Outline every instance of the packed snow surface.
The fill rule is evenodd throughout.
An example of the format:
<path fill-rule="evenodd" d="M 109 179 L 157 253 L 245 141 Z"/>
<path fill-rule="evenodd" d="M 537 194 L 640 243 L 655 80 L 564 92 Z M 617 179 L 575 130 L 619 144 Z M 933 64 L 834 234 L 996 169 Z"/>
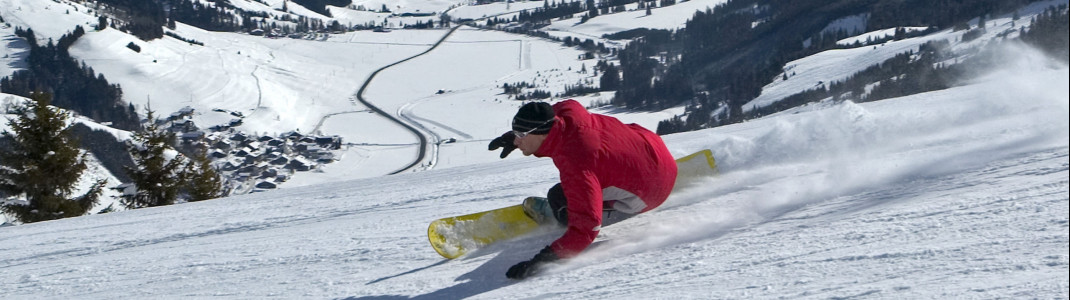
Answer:
<path fill-rule="evenodd" d="M 496 245 L 454 260 L 441 259 L 427 244 L 426 226 L 433 219 L 516 204 L 526 196 L 541 194 L 559 179 L 549 159 L 519 158 L 440 170 L 331 183 L 199 202 L 22 225 L 0 229 L 0 290 L 11 299 L 95 299 L 179 297 L 404 299 L 511 298 L 844 298 L 861 296 L 899 298 L 1068 298 L 1068 183 L 1070 172 L 1069 68 L 1026 62 L 955 88 L 872 103 L 824 103 L 746 123 L 663 137 L 678 157 L 708 147 L 717 155 L 720 174 L 681 189 L 658 209 L 603 229 L 598 240 L 579 257 L 551 265 L 544 274 L 522 281 L 507 280 L 503 274 L 510 265 L 529 258 L 561 232 L 549 229 L 529 237 Z"/>
<path fill-rule="evenodd" d="M 521 282 L 504 278 L 507 267 L 530 258 L 562 232 L 552 229 L 483 249 L 454 260 L 444 260 L 427 244 L 426 229 L 431 220 L 517 204 L 526 196 L 541 195 L 559 179 L 551 161 L 514 154 L 503 161 L 485 148 L 488 140 L 509 129 L 508 120 L 520 103 L 501 96 L 503 83 L 535 82 L 552 89 L 593 79 L 594 60 L 576 60 L 581 52 L 546 40 L 468 28 L 456 30 L 397 30 L 388 33 L 354 32 L 311 40 L 271 39 L 231 33 L 214 33 L 179 24 L 175 33 L 205 43 L 200 47 L 168 37 L 141 44 L 141 54 L 124 47 L 135 38 L 113 29 L 87 32 L 70 52 L 123 89 L 128 101 L 169 113 L 186 106 L 195 107 L 197 124 L 209 126 L 230 121 L 230 112 L 244 112 L 246 132 L 277 133 L 295 129 L 342 135 L 349 144 L 341 161 L 290 181 L 279 190 L 214 200 L 0 228 L 0 292 L 10 299 L 94 299 L 182 297 L 387 299 L 640 298 L 1070 298 L 1068 217 L 1070 202 L 1070 69 L 1016 44 L 1005 45 L 1006 68 L 985 71 L 951 89 L 870 103 L 822 102 L 740 124 L 663 137 L 677 157 L 710 148 L 718 160 L 720 174 L 682 187 L 660 208 L 603 229 L 597 242 L 578 257 L 550 265 L 544 274 Z M 837 80 L 931 40 L 948 39 L 956 50 L 989 42 L 1002 32 L 1026 25 L 1002 15 L 989 19 L 989 33 L 971 42 L 958 42 L 962 32 L 943 31 L 928 36 L 853 49 L 832 50 L 795 61 L 745 109 L 771 104 L 788 95 Z M 553 22 L 553 34 L 587 38 L 638 27 L 678 29 L 690 15 L 724 0 L 695 0 L 667 7 L 602 16 L 580 25 L 573 19 Z M 33 27 L 41 44 L 60 37 L 78 24 L 90 28 L 96 21 L 82 4 L 39 0 L 0 0 L 6 22 Z M 380 177 L 412 159 L 416 138 L 354 100 L 356 90 L 377 69 L 426 51 L 441 39 L 440 47 L 377 74 L 364 96 L 440 143 L 431 170 Z M 28 44 L 13 35 L 14 27 L 0 27 L 5 48 L 0 70 L 5 75 L 25 67 Z M 353 2 L 373 9 L 389 2 L 395 12 L 443 11 L 461 1 L 366 1 Z M 680 107 L 661 112 L 641 113 L 609 108 L 591 109 L 653 129 L 657 122 L 682 112 Z M 458 18 L 510 13 L 542 4 L 538 1 L 448 9 Z M 385 16 L 331 7 L 339 20 L 378 19 Z M 282 0 L 242 1 L 237 5 L 277 8 Z M 585 104 L 607 101 L 610 93 L 577 98 Z M 1021 10 L 1027 15 L 1059 1 L 1043 1 Z"/>

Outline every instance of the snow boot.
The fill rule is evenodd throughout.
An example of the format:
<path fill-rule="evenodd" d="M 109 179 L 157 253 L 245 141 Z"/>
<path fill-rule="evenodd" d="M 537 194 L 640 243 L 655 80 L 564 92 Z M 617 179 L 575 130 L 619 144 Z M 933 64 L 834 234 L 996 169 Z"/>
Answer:
<path fill-rule="evenodd" d="M 556 224 L 558 223 L 552 212 L 552 209 L 547 198 L 539 197 L 529 197 L 523 200 L 523 208 L 526 214 L 539 224 Z"/>

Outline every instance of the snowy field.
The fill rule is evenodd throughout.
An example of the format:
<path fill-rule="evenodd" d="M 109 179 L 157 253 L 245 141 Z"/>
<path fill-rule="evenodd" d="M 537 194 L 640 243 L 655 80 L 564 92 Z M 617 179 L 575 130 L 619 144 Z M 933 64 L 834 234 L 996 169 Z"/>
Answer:
<path fill-rule="evenodd" d="M 395 30 L 389 33 L 353 32 L 318 40 L 268 39 L 241 34 L 209 32 L 179 24 L 177 34 L 206 43 L 198 47 L 169 38 L 140 43 L 141 54 L 124 47 L 135 38 L 112 29 L 88 32 L 70 49 L 73 55 L 123 87 L 126 100 L 168 114 L 188 105 L 198 109 L 193 120 L 205 128 L 234 118 L 213 108 L 244 113 L 243 131 L 271 134 L 294 130 L 342 135 L 350 145 L 340 152 L 343 160 L 295 177 L 277 190 L 206 201 L 0 228 L 0 294 L 9 299 L 223 298 L 452 299 L 574 298 L 578 299 L 865 298 L 1070 298 L 1070 68 L 1014 43 L 1004 48 L 1006 66 L 951 89 L 864 104 L 821 102 L 740 124 L 663 137 L 676 157 L 711 148 L 718 160 L 720 174 L 681 188 L 660 208 L 604 229 L 595 244 L 579 257 L 552 265 L 546 274 L 519 282 L 504 277 L 507 267 L 529 258 L 561 233 L 551 229 L 448 261 L 435 254 L 426 240 L 426 225 L 434 219 L 516 204 L 526 196 L 541 195 L 559 179 L 550 160 L 513 155 L 503 160 L 485 149 L 488 141 L 509 129 L 509 120 L 521 103 L 502 96 L 502 83 L 533 82 L 554 89 L 594 78 L 594 60 L 577 60 L 581 51 L 544 40 L 464 27 L 447 36 L 447 30 Z M 789 80 L 775 79 L 746 110 L 846 76 L 931 40 L 947 39 L 958 51 L 994 40 L 1000 32 L 1026 25 L 1027 17 L 1060 0 L 1040 2 L 1022 10 L 1022 22 L 998 15 L 988 20 L 989 33 L 969 43 L 958 42 L 962 32 L 946 32 L 873 46 L 823 52 L 788 64 Z M 589 37 L 637 27 L 678 28 L 696 11 L 725 1 L 693 0 L 668 7 L 603 16 L 577 26 L 572 18 L 549 25 L 554 35 Z M 42 44 L 81 25 L 89 30 L 96 21 L 81 4 L 40 0 L 0 0 L 0 12 L 7 22 L 32 26 Z M 463 1 L 357 0 L 353 5 L 407 12 L 444 11 L 475 18 L 543 5 L 541 1 L 462 7 Z M 415 58 L 377 73 L 363 97 L 417 128 L 434 142 L 434 154 L 419 171 L 384 177 L 415 157 L 417 137 L 355 101 L 355 93 L 374 71 L 409 57 Z M 14 27 L 0 27 L 2 76 L 20 69 L 28 46 L 13 35 Z M 659 112 L 635 112 L 605 107 L 592 109 L 653 130 L 658 122 L 683 112 L 682 106 Z M 338 19 L 380 19 L 386 16 L 331 7 Z M 282 0 L 238 1 L 244 7 L 281 8 Z M 606 102 L 611 92 L 576 98 L 583 103 Z M 855 38 L 887 34 L 877 30 Z"/>
<path fill-rule="evenodd" d="M 519 282 L 504 278 L 506 268 L 531 256 L 560 233 L 551 230 L 479 251 L 455 260 L 443 260 L 426 243 L 426 224 L 436 218 L 514 204 L 525 196 L 541 194 L 558 179 L 548 159 L 521 158 L 433 171 L 324 184 L 210 201 L 29 224 L 0 230 L 0 286 L 6 297 L 42 299 L 99 299 L 176 297 L 389 299 L 524 298 L 851 298 L 1068 298 L 1068 185 L 1070 181 L 1070 118 L 1068 114 L 1070 68 L 1022 63 L 1023 67 L 995 72 L 967 86 L 862 105 L 849 103 L 815 106 L 746 123 L 664 137 L 676 156 L 709 147 L 718 157 L 721 174 L 680 190 L 658 209 L 604 229 L 596 243 L 579 257 L 553 265 L 546 274 Z"/>
<path fill-rule="evenodd" d="M 401 169 L 416 157 L 418 137 L 385 118 L 372 115 L 369 108 L 356 101 L 356 92 L 375 70 L 408 58 L 414 59 L 385 69 L 374 78 L 363 96 L 373 104 L 416 127 L 433 143 L 441 143 L 417 170 L 455 167 L 492 160 L 470 154 L 485 147 L 485 142 L 508 130 L 509 119 L 521 104 L 503 95 L 502 85 L 524 82 L 537 84 L 539 89 L 559 94 L 565 86 L 598 81 L 593 69 L 598 60 L 578 60 L 583 52 L 549 40 L 464 27 L 450 35 L 448 30 L 396 30 L 386 33 L 361 31 L 329 36 L 320 40 L 270 39 L 245 34 L 210 32 L 179 23 L 174 33 L 205 45 L 192 45 L 170 37 L 144 42 L 115 29 L 91 30 L 97 19 L 83 13 L 89 9 L 74 3 L 33 0 L 0 0 L 7 9 L 3 14 L 13 24 L 34 28 L 40 44 L 58 38 L 80 24 L 90 30 L 70 49 L 72 55 L 123 88 L 124 99 L 140 108 L 150 107 L 160 115 L 167 115 L 188 106 L 197 110 L 191 119 L 201 128 L 230 123 L 238 112 L 244 117 L 238 130 L 253 134 L 277 135 L 289 131 L 340 136 L 350 146 L 342 152 L 343 162 L 325 166 L 316 173 L 299 174 L 280 188 L 293 188 L 315 183 L 381 176 Z M 0 34 L 7 41 L 5 75 L 21 68 L 18 59 L 26 57 L 25 43 L 13 34 L 14 28 L 0 28 Z M 638 123 L 653 130 L 659 122 L 683 111 L 682 107 L 661 112 L 641 113 L 618 111 L 626 121 Z M 492 14 L 532 7 L 532 2 L 511 5 L 461 6 L 453 10 L 470 14 Z M 397 1 L 393 6 L 425 11 L 444 10 L 459 4 L 451 1 Z M 579 97 L 580 102 L 607 101 L 612 93 Z M 380 6 L 382 1 L 358 1 L 353 5 Z M 132 41 L 143 49 L 138 54 L 125 47 Z M 255 1 L 240 4 L 246 9 L 265 6 Z M 267 1 L 270 7 L 282 6 L 282 1 Z M 441 40 L 441 46 L 419 56 Z"/>
<path fill-rule="evenodd" d="M 0 26 L 0 36 L 4 40 L 2 76 L 24 68 L 29 45 L 14 34 L 15 25 L 34 29 L 40 45 L 72 31 L 77 24 L 89 30 L 70 50 L 72 55 L 123 88 L 124 99 L 140 108 L 150 107 L 159 115 L 166 115 L 188 106 L 196 110 L 191 119 L 201 128 L 230 123 L 238 112 L 244 119 L 238 130 L 253 134 L 275 135 L 290 131 L 341 136 L 348 145 L 337 154 L 341 161 L 296 175 L 280 188 L 301 188 L 314 184 L 375 177 L 397 171 L 416 157 L 418 137 L 356 101 L 356 92 L 375 70 L 422 53 L 442 39 L 441 46 L 409 61 L 384 70 L 374 79 L 363 97 L 419 129 L 432 142 L 431 155 L 414 171 L 445 168 L 497 161 L 497 157 L 477 155 L 485 152 L 486 142 L 509 129 L 508 122 L 520 103 L 502 94 L 502 85 L 529 82 L 556 93 L 568 86 L 597 80 L 593 68 L 597 60 L 578 60 L 582 52 L 554 42 L 525 36 L 462 28 L 447 37 L 448 30 L 395 30 L 386 34 L 364 31 L 328 36 L 316 40 L 270 39 L 243 34 L 210 32 L 179 23 L 173 33 L 205 44 L 193 45 L 168 37 L 147 42 L 111 28 L 100 31 L 92 30 L 97 19 L 88 14 L 92 9 L 78 3 L 35 0 L 0 0 L 0 13 L 10 25 Z M 426 11 L 456 7 L 450 11 L 496 14 L 531 7 L 533 2 L 504 5 L 462 6 L 450 1 L 395 1 L 393 6 Z M 655 129 L 658 122 L 683 112 L 683 106 L 659 112 L 633 112 L 610 108 L 594 110 L 619 116 L 622 120 Z M 581 103 L 608 102 L 611 92 L 577 98 Z M 239 6 L 251 10 L 266 8 L 259 2 L 241 2 Z M 382 1 L 359 1 L 353 5 L 380 6 Z M 125 47 L 133 41 L 143 49 L 138 54 Z M 282 1 L 265 1 L 270 7 L 282 6 Z"/>

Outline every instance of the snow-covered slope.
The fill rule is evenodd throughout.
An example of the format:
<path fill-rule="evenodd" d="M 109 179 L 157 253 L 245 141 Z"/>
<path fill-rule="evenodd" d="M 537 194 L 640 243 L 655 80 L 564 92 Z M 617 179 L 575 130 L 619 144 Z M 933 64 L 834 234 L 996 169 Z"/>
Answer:
<path fill-rule="evenodd" d="M 514 298 L 1070 298 L 1070 217 L 1070 94 L 1070 70 L 1024 47 L 1007 50 L 1007 66 L 957 88 L 865 104 L 823 102 L 741 124 L 663 137 L 677 156 L 708 148 L 716 154 L 722 174 L 683 188 L 657 210 L 603 229 L 598 241 L 580 257 L 553 265 L 546 274 L 520 282 L 504 279 L 510 265 L 529 258 L 561 232 L 552 230 L 485 249 L 453 261 L 442 260 L 426 243 L 426 225 L 433 219 L 516 204 L 525 196 L 539 195 L 559 180 L 550 160 L 513 155 L 504 161 L 485 149 L 487 140 L 505 131 L 518 103 L 503 99 L 500 84 L 527 81 L 554 88 L 591 79 L 594 62 L 575 59 L 581 52 L 537 39 L 462 27 L 433 51 L 379 73 L 364 96 L 440 141 L 438 161 L 429 171 L 381 177 L 413 156 L 415 138 L 352 99 L 361 82 L 377 69 L 426 50 L 446 34 L 446 30 L 398 30 L 388 33 L 358 32 L 329 36 L 319 41 L 263 38 L 240 34 L 209 32 L 179 24 L 176 33 L 206 44 L 198 47 L 169 37 L 144 43 L 114 29 L 88 32 L 70 52 L 124 88 L 126 100 L 167 114 L 187 105 L 197 108 L 194 119 L 204 127 L 228 121 L 232 116 L 215 108 L 245 113 L 245 131 L 274 134 L 295 129 L 343 135 L 350 144 L 341 161 L 292 180 L 280 190 L 207 201 L 0 228 L 0 292 L 12 299 L 91 299 L 184 297 L 401 299 Z M 959 33 L 943 32 L 932 36 L 854 49 L 830 51 L 789 63 L 793 77 L 767 86 L 758 101 L 771 100 L 840 78 L 934 38 L 955 39 Z M 36 0 L 0 0 L 0 11 L 7 22 L 34 28 L 42 42 L 59 37 L 79 23 L 88 28 L 97 21 L 75 2 Z M 723 2 L 695 0 L 663 8 L 601 16 L 579 26 L 572 20 L 555 22 L 550 28 L 585 37 L 641 26 L 676 28 L 696 10 Z M 387 2 L 395 11 L 442 10 L 461 1 L 366 1 L 353 2 L 373 9 Z M 5 45 L 3 75 L 19 69 L 25 50 L 10 28 L 0 28 Z M 660 113 L 635 113 L 608 108 L 598 110 L 651 128 L 680 108 Z M 480 17 L 542 3 L 455 8 L 457 16 Z M 990 20 L 991 33 L 971 43 L 990 41 L 1005 28 L 1021 27 L 1000 17 Z M 339 19 L 368 17 L 354 11 L 332 9 Z M 141 54 L 124 48 L 132 40 L 142 45 Z M 580 98 L 585 103 L 606 100 L 604 94 Z M 234 0 L 244 6 L 266 7 L 259 1 Z M 282 0 L 264 0 L 273 10 Z"/>
<path fill-rule="evenodd" d="M 168 37 L 146 42 L 112 28 L 100 31 L 90 30 L 71 47 L 70 54 L 123 88 L 124 99 L 140 108 L 150 106 L 161 115 L 168 115 L 187 106 L 196 109 L 191 119 L 202 128 L 231 123 L 237 112 L 243 116 L 242 125 L 236 129 L 252 134 L 275 135 L 291 131 L 340 136 L 350 146 L 341 151 L 342 162 L 325 166 L 324 173 L 296 176 L 282 188 L 297 187 L 319 182 L 379 176 L 393 172 L 410 163 L 415 156 L 417 137 L 374 113 L 354 99 L 357 91 L 375 70 L 426 51 L 447 34 L 447 30 L 397 30 L 387 33 L 364 31 L 325 36 L 319 40 L 271 39 L 244 34 L 211 32 L 179 23 L 173 33 L 204 44 L 199 46 Z M 364 98 L 424 130 L 433 142 L 453 138 L 457 143 L 444 145 L 437 160 L 428 159 L 423 164 L 435 169 L 489 161 L 466 153 L 483 147 L 482 143 L 502 133 L 519 103 L 502 94 L 502 84 L 536 83 L 541 89 L 560 94 L 564 87 L 598 79 L 592 71 L 597 61 L 577 59 L 582 52 L 551 41 L 526 36 L 463 28 L 444 40 L 442 46 L 421 57 L 383 71 L 371 84 Z M 88 29 L 97 20 L 75 3 L 34 0 L 0 0 L 0 13 L 15 26 L 42 28 L 38 42 L 56 39 L 80 24 Z M 26 55 L 11 27 L 0 31 L 9 44 L 9 66 L 1 76 L 20 69 L 17 59 Z M 454 7 L 456 1 L 400 1 L 391 5 L 424 11 Z M 670 117 L 680 109 L 665 113 L 643 114 L 628 113 L 625 119 L 653 129 L 659 121 Z M 238 1 L 244 9 L 266 6 L 260 2 Z M 579 98 L 584 103 L 607 100 L 604 95 Z M 133 41 L 143 49 L 138 54 L 125 47 Z M 381 1 L 355 1 L 354 5 L 381 5 Z M 480 112 L 479 116 L 457 113 L 442 113 L 450 110 Z M 507 8 L 494 6 L 478 11 L 491 12 Z M 282 1 L 267 1 L 270 7 L 281 6 Z"/>
<path fill-rule="evenodd" d="M 1068 187 L 1070 180 L 1069 68 L 1026 63 L 1015 69 L 998 71 L 967 86 L 861 105 L 846 103 L 807 109 L 716 129 L 665 136 L 676 156 L 709 147 L 717 155 L 721 174 L 678 191 L 661 208 L 603 229 L 597 242 L 580 257 L 553 265 L 546 274 L 523 281 L 509 281 L 503 274 L 510 265 L 529 258 L 561 232 L 550 230 L 448 261 L 435 254 L 426 243 L 426 225 L 432 219 L 514 204 L 525 196 L 541 194 L 558 179 L 549 159 L 524 158 L 424 172 L 342 182 L 200 202 L 23 225 L 0 229 L 0 287 L 9 298 L 99 299 L 221 296 L 231 298 L 455 299 L 468 297 L 486 299 L 542 297 L 563 298 L 1067 298 L 1068 294 Z"/>
<path fill-rule="evenodd" d="M 948 42 L 953 50 L 959 52 L 980 47 L 1003 38 L 1017 38 L 1020 29 L 1030 26 L 1029 18 L 1014 19 L 1015 14 L 1010 13 L 1000 16 L 994 16 L 986 22 L 986 33 L 972 40 L 966 41 L 961 37 L 968 31 L 963 30 L 957 31 L 950 29 L 919 37 L 887 42 L 877 45 L 868 45 L 856 48 L 829 50 L 787 63 L 784 67 L 784 72 L 775 77 L 772 82 L 765 86 L 760 95 L 743 106 L 743 111 L 749 111 L 755 108 L 768 106 L 794 94 L 829 85 L 835 82 L 843 81 L 861 71 L 890 59 L 897 55 L 911 51 L 918 51 L 920 45 L 928 42 L 939 41 Z M 1018 15 L 1032 16 L 1041 13 L 1045 9 L 1058 5 L 1066 5 L 1067 0 L 1049 0 L 1036 2 L 1017 10 Z M 856 37 L 840 40 L 841 44 L 853 44 L 856 40 L 863 43 L 870 37 L 881 38 L 890 31 L 894 34 L 894 28 L 862 34 Z M 948 59 L 947 64 L 957 63 L 958 58 Z M 977 28 L 976 19 L 971 25 Z"/>
<path fill-rule="evenodd" d="M 323 36 L 319 40 L 271 39 L 243 34 L 210 32 L 179 23 L 173 33 L 205 44 L 196 46 L 170 37 L 144 42 L 114 29 L 90 30 L 70 49 L 72 55 L 123 88 L 124 100 L 141 107 L 150 106 L 163 116 L 188 106 L 197 110 L 191 118 L 202 128 L 230 123 L 238 112 L 244 117 L 238 130 L 253 134 L 275 135 L 293 130 L 326 135 L 338 135 L 350 146 L 340 151 L 341 162 L 322 167 L 323 173 L 300 174 L 282 188 L 387 174 L 409 164 L 417 152 L 416 137 L 355 101 L 355 92 L 375 70 L 423 52 L 446 35 L 447 30 L 397 30 L 388 33 L 360 32 Z M 370 85 L 365 98 L 420 129 L 433 142 L 455 140 L 432 151 L 436 155 L 420 164 L 429 168 L 445 168 L 489 161 L 476 155 L 484 142 L 504 132 L 517 103 L 502 95 L 501 85 L 528 82 L 556 94 L 565 86 L 597 81 L 593 68 L 597 60 L 579 60 L 580 50 L 563 47 L 560 43 L 517 35 L 463 28 L 444 40 L 442 46 L 423 56 L 385 70 Z M 954 39 L 962 33 L 946 32 L 877 46 L 829 51 L 789 63 L 786 67 L 787 81 L 778 76 L 745 110 L 774 103 L 786 96 L 838 80 L 933 39 Z M 546 29 L 555 34 L 588 37 L 639 27 L 679 28 L 695 13 L 724 2 L 720 0 L 695 0 L 655 9 L 649 17 L 644 10 L 602 15 L 583 24 L 575 24 L 576 20 L 558 20 Z M 89 28 L 96 22 L 88 7 L 71 1 L 0 0 L 0 12 L 8 23 L 35 29 L 40 43 L 55 39 L 79 25 Z M 368 1 L 354 1 L 353 7 L 377 8 L 387 3 L 391 9 L 415 12 L 450 10 L 451 15 L 475 18 L 543 5 L 542 1 L 457 7 L 461 1 Z M 1009 16 L 990 19 L 990 33 L 971 44 L 989 41 L 1005 29 L 1024 27 L 1029 16 L 1060 0 L 1042 1 L 1022 10 L 1023 20 L 1013 23 Z M 9 28 L 0 28 L 0 34 L 7 42 L 2 76 L 24 67 L 25 47 Z M 681 113 L 682 107 L 661 112 L 641 113 L 610 109 L 600 111 L 654 129 L 660 121 Z M 283 0 L 252 1 L 231 1 L 242 9 L 278 12 Z M 578 98 L 583 103 L 608 100 L 612 93 Z M 138 54 L 125 47 L 132 41 L 143 49 Z M 956 47 L 967 47 L 969 43 L 956 43 Z M 476 116 L 454 111 L 477 112 Z"/>
<path fill-rule="evenodd" d="M 555 22 L 548 29 L 577 33 L 591 37 L 600 37 L 604 34 L 609 34 L 638 28 L 661 29 L 673 30 L 682 28 L 691 17 L 698 11 L 705 11 L 726 2 L 725 0 L 691 0 L 693 1 L 681 2 L 673 5 L 653 8 L 648 16 L 645 9 L 638 9 L 638 4 L 624 5 L 628 11 L 598 16 L 585 23 L 580 23 L 580 18 L 576 18 Z"/>
<path fill-rule="evenodd" d="M 230 0 L 228 4 L 238 9 L 249 12 L 265 13 L 277 21 L 285 16 L 292 18 L 300 16 L 321 20 L 327 23 L 336 21 L 345 26 L 364 25 L 372 24 L 381 25 L 385 22 L 388 27 L 400 27 L 430 20 L 438 21 L 437 13 L 442 12 L 465 3 L 465 1 L 457 0 L 419 0 L 415 1 L 403 0 L 357 0 L 345 7 L 339 7 L 327 5 L 326 9 L 332 13 L 328 16 L 315 12 L 292 1 L 284 0 Z M 215 0 L 197 0 L 211 7 L 215 6 Z M 417 14 L 421 16 L 402 16 L 406 14 Z M 433 13 L 436 15 L 428 16 L 422 16 Z M 388 11 L 380 11 L 385 7 Z"/>

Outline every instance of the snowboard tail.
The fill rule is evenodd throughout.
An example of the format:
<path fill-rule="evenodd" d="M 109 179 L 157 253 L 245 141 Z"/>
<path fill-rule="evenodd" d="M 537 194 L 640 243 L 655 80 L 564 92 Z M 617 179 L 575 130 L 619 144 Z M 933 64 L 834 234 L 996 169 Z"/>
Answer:
<path fill-rule="evenodd" d="M 536 229 L 539 225 L 525 213 L 521 204 L 492 210 L 454 217 L 444 218 L 432 221 L 428 229 L 428 235 L 431 245 L 439 254 L 448 259 L 452 259 L 489 244 L 502 240 L 523 235 Z"/>

